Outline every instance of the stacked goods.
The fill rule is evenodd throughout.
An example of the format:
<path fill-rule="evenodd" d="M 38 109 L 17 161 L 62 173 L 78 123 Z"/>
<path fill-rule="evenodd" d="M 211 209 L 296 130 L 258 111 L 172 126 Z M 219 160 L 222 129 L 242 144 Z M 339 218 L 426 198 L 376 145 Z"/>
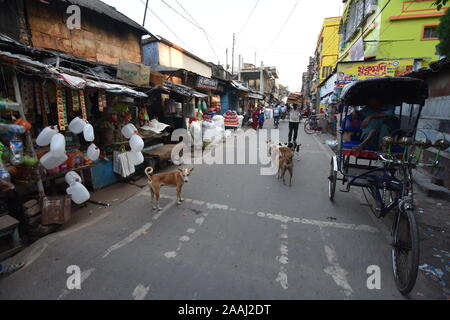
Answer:
<path fill-rule="evenodd" d="M 224 114 L 225 122 L 225 126 L 238 126 L 239 124 L 239 119 L 238 115 L 235 111 L 229 110 Z"/>

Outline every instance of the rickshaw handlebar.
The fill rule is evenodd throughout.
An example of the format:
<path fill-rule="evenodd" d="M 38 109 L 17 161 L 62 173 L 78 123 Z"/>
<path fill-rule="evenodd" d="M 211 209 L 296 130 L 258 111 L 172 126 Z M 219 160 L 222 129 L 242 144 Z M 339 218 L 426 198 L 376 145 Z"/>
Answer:
<path fill-rule="evenodd" d="M 377 153 L 378 156 L 381 161 L 385 163 L 401 165 L 404 164 L 408 164 L 413 165 L 416 167 L 423 167 L 421 168 L 428 167 L 436 167 L 438 164 L 439 166 L 439 161 L 435 161 L 435 162 L 430 164 L 420 163 L 411 163 L 405 162 L 401 160 L 395 160 L 386 158 L 383 154 L 379 153 Z"/>

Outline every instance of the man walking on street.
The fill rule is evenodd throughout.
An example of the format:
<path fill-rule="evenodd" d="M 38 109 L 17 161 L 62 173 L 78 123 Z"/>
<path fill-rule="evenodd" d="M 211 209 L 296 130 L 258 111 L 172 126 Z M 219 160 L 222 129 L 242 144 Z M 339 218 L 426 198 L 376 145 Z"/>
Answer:
<path fill-rule="evenodd" d="M 301 115 L 300 111 L 297 104 L 293 104 L 295 105 L 289 110 L 289 143 L 293 142 L 297 142 L 298 133 Z"/>
<path fill-rule="evenodd" d="M 281 114 L 281 109 L 280 105 L 277 104 L 274 108 L 273 110 L 274 120 L 274 125 L 276 129 L 280 126 L 279 125 Z"/>

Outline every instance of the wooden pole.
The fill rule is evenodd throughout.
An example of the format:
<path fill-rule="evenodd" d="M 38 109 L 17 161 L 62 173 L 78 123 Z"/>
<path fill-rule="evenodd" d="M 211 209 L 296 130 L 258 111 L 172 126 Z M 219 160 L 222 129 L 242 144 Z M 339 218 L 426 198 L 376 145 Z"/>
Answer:
<path fill-rule="evenodd" d="M 23 106 L 20 89 L 16 71 L 14 69 L 13 74 L 13 82 L 15 94 L 16 102 L 19 104 L 18 111 L 22 119 L 26 121 L 26 118 Z M 42 179 L 39 169 L 39 166 L 38 165 L 35 172 L 38 180 L 37 183 L 40 198 L 42 199 L 46 197 Z M 37 159 L 37 155 L 34 147 L 30 131 L 26 131 L 26 141 L 31 152 L 33 157 Z"/>

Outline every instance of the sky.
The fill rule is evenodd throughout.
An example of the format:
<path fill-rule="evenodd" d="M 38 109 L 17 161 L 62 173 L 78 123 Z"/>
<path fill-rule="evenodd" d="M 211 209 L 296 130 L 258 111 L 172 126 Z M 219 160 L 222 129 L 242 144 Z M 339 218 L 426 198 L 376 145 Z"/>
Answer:
<path fill-rule="evenodd" d="M 154 0 L 150 0 L 145 27 L 153 34 L 162 36 L 207 61 L 225 65 L 227 47 L 229 51 L 229 63 L 231 67 L 231 55 L 234 32 L 237 38 L 235 49 L 235 66 L 239 55 L 244 56 L 244 62 L 260 65 L 263 60 L 264 66 L 274 66 L 278 68 L 280 75 L 280 84 L 288 86 L 291 91 L 300 91 L 302 74 L 307 68 L 309 56 L 313 55 L 324 18 L 340 16 L 343 7 L 342 0 Z M 102 0 L 142 25 L 145 9 L 145 0 Z"/>

